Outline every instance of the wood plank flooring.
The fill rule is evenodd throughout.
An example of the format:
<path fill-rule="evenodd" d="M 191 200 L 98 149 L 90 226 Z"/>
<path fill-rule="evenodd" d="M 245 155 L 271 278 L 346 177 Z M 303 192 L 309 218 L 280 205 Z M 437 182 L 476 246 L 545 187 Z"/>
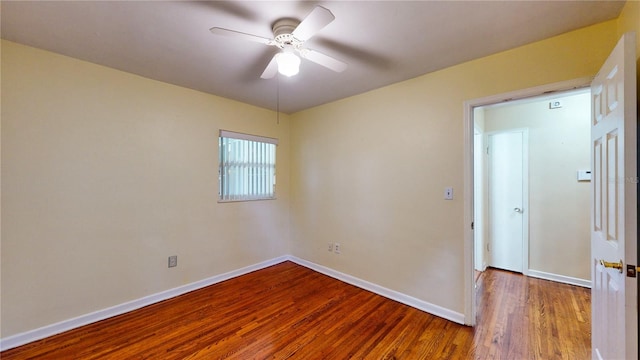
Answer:
<path fill-rule="evenodd" d="M 591 320 L 590 289 L 527 277 L 509 272 L 490 268 L 482 274 L 478 283 L 478 325 L 475 330 L 472 347 L 477 359 L 591 359 Z"/>
<path fill-rule="evenodd" d="M 590 290 L 490 269 L 479 278 L 479 325 L 475 328 L 459 325 L 341 282 L 290 262 L 286 262 L 119 316 L 0 353 L 2 360 L 22 359 L 475 359 L 590 359 Z"/>

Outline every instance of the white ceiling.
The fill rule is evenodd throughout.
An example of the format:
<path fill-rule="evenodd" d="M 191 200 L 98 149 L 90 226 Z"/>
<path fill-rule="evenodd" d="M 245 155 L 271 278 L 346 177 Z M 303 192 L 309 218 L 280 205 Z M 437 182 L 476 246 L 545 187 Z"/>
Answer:
<path fill-rule="evenodd" d="M 291 113 L 421 75 L 433 71 L 617 17 L 625 3 L 620 1 L 537 1 L 201 1 L 1 1 L 1 32 L 2 38 L 151 78 L 271 109 L 276 109 L 279 82 L 279 111 Z M 277 49 L 257 43 L 237 40 L 211 34 L 208 29 L 215 26 L 272 38 L 271 26 L 279 18 L 290 17 L 302 20 L 317 4 L 332 10 L 336 19 L 307 42 L 306 46 L 346 62 L 350 66 L 341 74 L 304 60 L 299 75 L 289 78 L 280 76 L 264 81 L 260 76 Z"/>

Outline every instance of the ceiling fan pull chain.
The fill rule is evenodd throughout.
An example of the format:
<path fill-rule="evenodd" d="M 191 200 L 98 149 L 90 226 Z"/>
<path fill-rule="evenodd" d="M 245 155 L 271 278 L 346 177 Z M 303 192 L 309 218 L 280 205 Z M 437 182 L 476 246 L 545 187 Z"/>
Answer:
<path fill-rule="evenodd" d="M 279 111 L 280 99 L 280 76 L 276 77 L 277 91 L 276 90 L 277 100 L 276 108 L 277 116 L 277 125 L 279 125 L 279 121 L 280 109 Z"/>

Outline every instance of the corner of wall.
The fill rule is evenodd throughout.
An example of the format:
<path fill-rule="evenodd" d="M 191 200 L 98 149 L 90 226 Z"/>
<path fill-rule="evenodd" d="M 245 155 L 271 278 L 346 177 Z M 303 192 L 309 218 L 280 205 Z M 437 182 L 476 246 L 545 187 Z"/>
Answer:
<path fill-rule="evenodd" d="M 640 1 L 627 1 L 620 14 L 617 20 L 617 26 L 618 38 L 622 36 L 624 33 L 632 31 L 636 32 L 636 49 L 640 49 Z M 640 51 L 637 50 L 636 58 L 640 59 Z"/>

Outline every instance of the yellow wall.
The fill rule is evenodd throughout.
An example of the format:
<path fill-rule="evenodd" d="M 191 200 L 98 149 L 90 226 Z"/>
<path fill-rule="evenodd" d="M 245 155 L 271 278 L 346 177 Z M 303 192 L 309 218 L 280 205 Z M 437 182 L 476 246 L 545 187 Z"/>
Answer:
<path fill-rule="evenodd" d="M 627 1 L 618 19 L 618 37 L 627 32 L 634 31 L 636 32 L 637 50 L 637 55 L 640 60 L 640 57 L 640 36 L 640 0 L 627 0 Z"/>
<path fill-rule="evenodd" d="M 595 75 L 617 40 L 617 28 L 614 20 L 452 67 L 346 99 L 297 113 L 292 116 L 291 138 L 292 250 L 294 255 L 460 313 L 464 312 L 463 155 L 463 102 L 468 100 L 549 83 Z M 326 242 L 341 242 L 342 252 L 339 256 L 326 250 Z M 445 186 L 454 186 L 455 200 L 442 200 Z"/>
<path fill-rule="evenodd" d="M 627 32 L 634 31 L 636 34 L 636 53 L 637 57 L 636 68 L 636 73 L 639 85 L 640 83 L 640 0 L 628 0 L 625 5 L 618 19 L 618 37 Z M 640 91 L 637 91 L 637 97 L 640 103 Z"/>
<path fill-rule="evenodd" d="M 277 257 L 288 253 L 289 205 L 289 119 L 283 115 L 278 126 L 274 112 L 148 79 L 14 43 L 2 41 L 2 337 L 8 336 L 92 312 Z M 218 132 L 219 128 L 279 138 L 277 201 L 217 203 Z M 167 269 L 168 255 L 178 255 L 178 268 Z"/>

